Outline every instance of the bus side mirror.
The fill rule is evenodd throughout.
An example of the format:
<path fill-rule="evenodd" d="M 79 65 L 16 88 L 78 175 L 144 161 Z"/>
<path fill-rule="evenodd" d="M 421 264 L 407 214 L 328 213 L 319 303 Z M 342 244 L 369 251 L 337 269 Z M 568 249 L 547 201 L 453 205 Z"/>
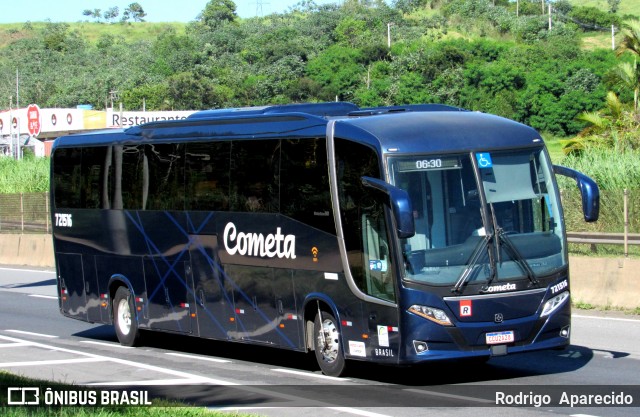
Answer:
<path fill-rule="evenodd" d="M 580 172 L 563 166 L 553 165 L 553 167 L 555 174 L 566 176 L 575 180 L 581 194 L 583 215 L 586 222 L 594 222 L 598 220 L 599 214 L 599 189 L 597 184 L 594 180 Z"/>
<path fill-rule="evenodd" d="M 412 237 L 415 233 L 415 224 L 413 216 L 413 212 L 411 202 L 407 192 L 384 181 L 375 178 L 363 176 L 361 180 L 364 186 L 371 188 L 384 194 L 388 199 L 397 227 L 397 233 L 399 238 L 407 238 Z"/>

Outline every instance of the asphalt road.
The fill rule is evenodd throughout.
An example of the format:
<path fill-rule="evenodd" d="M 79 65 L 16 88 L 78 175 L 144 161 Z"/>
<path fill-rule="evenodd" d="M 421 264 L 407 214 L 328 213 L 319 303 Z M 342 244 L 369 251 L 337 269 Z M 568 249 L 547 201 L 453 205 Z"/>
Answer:
<path fill-rule="evenodd" d="M 547 351 L 495 358 L 484 364 L 458 363 L 441 363 L 412 368 L 396 368 L 354 363 L 344 379 L 327 377 L 318 372 L 313 356 L 268 348 L 204 340 L 167 334 L 145 333 L 144 346 L 137 348 L 126 348 L 118 345 L 112 326 L 95 325 L 66 318 L 59 313 L 53 272 L 0 267 L 0 368 L 21 375 L 97 387 L 136 387 L 149 391 L 153 395 L 179 399 L 217 409 L 245 411 L 262 415 L 287 416 L 317 415 L 321 407 L 323 415 L 403 416 L 428 415 L 460 416 L 487 413 L 498 416 L 578 415 L 605 416 L 640 416 L 640 319 L 611 312 L 604 313 L 576 311 L 573 318 L 571 346 L 563 351 Z M 632 395 L 634 407 L 561 406 L 556 398 L 584 400 L 588 394 L 608 395 L 613 393 Z M 530 406 L 517 408 L 501 406 L 523 400 Z M 545 401 L 546 395 L 553 399 L 550 405 L 539 408 L 531 405 Z"/>

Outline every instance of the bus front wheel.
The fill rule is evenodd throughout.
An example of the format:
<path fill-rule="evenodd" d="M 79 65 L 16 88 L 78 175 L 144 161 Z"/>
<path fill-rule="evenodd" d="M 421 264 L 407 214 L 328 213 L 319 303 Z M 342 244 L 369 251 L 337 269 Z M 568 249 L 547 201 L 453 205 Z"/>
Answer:
<path fill-rule="evenodd" d="M 139 335 L 138 326 L 134 307 L 133 298 L 130 291 L 125 287 L 119 287 L 116 292 L 113 301 L 113 309 L 114 325 L 117 337 L 120 343 L 125 346 L 134 346 L 138 343 Z"/>
<path fill-rule="evenodd" d="M 321 314 L 317 314 L 314 323 L 314 339 L 315 345 L 314 347 L 316 359 L 322 371 L 325 375 L 338 377 L 345 371 L 345 360 L 342 348 L 340 342 L 340 337 L 339 328 L 336 320 L 330 312 L 322 311 Z"/>

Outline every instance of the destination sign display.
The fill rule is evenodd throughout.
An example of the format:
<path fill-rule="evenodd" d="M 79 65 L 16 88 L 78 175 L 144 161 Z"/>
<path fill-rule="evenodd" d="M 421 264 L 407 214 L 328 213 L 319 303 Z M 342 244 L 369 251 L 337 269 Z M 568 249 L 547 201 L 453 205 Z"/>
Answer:
<path fill-rule="evenodd" d="M 437 158 L 423 157 L 418 158 L 404 159 L 396 162 L 398 172 L 406 172 L 421 171 L 438 170 L 461 169 L 462 165 L 459 157 L 439 157 Z"/>

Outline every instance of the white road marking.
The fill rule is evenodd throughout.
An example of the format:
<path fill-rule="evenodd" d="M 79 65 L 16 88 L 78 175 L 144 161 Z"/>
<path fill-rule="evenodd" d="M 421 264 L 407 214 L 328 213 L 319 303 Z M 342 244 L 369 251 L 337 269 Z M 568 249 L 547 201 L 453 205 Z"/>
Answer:
<path fill-rule="evenodd" d="M 8 329 L 5 331 L 9 332 L 27 335 L 42 337 L 47 338 L 58 338 L 58 336 L 31 332 L 19 330 L 12 329 Z"/>
<path fill-rule="evenodd" d="M 93 386 L 162 386 L 185 385 L 203 383 L 207 383 L 206 378 L 194 379 L 188 379 L 181 378 L 177 379 L 148 380 L 131 381 L 105 382 L 84 384 L 82 385 Z"/>
<path fill-rule="evenodd" d="M 412 392 L 427 395 L 444 397 L 448 398 L 457 399 L 474 402 L 484 403 L 489 404 L 494 404 L 495 406 L 495 401 L 479 398 L 464 396 L 433 391 L 418 389 L 404 389 L 404 391 Z"/>
<path fill-rule="evenodd" d="M 38 347 L 44 349 L 73 354 L 86 357 L 99 359 L 137 368 L 144 369 L 157 372 L 175 376 L 191 380 L 197 380 L 202 383 L 207 383 L 221 385 L 239 385 L 239 384 L 227 381 L 212 378 L 204 377 L 197 375 L 152 365 L 145 364 L 123 359 L 100 355 L 76 350 L 68 349 L 36 342 L 31 342 L 29 346 Z M 0 340 L 6 340 L 14 342 L 25 342 L 24 340 L 18 339 L 8 336 L 0 335 Z"/>
<path fill-rule="evenodd" d="M 326 408 L 337 411 L 344 412 L 357 415 L 368 417 L 391 417 L 386 415 L 358 409 L 349 407 L 326 407 Z"/>
<path fill-rule="evenodd" d="M 28 346 L 31 344 L 27 342 L 16 342 L 14 343 L 2 343 L 0 344 L 0 348 L 4 348 L 6 347 L 10 348 L 17 347 Z"/>
<path fill-rule="evenodd" d="M 194 355 L 183 354 L 179 353 L 168 352 L 164 354 L 173 356 L 185 358 L 198 360 L 215 362 L 218 363 L 231 363 L 232 361 L 224 359 L 212 358 Z"/>
<path fill-rule="evenodd" d="M 630 319 L 618 318 L 608 317 L 588 316 L 572 314 L 572 318 L 584 318 L 589 319 L 604 320 L 619 321 L 636 323 L 640 324 L 640 320 L 636 319 Z"/>
<path fill-rule="evenodd" d="M 307 372 L 298 371 L 287 369 L 272 369 L 272 371 L 276 372 L 287 373 L 301 376 L 310 377 L 328 380 L 339 381 L 349 381 L 349 379 L 345 378 L 339 378 L 318 374 Z"/>
<path fill-rule="evenodd" d="M 221 411 L 229 411 L 238 412 L 245 411 L 258 410 L 262 410 L 279 409 L 283 407 L 280 407 L 257 406 L 256 407 L 246 406 L 248 407 L 208 407 L 206 408 L 210 410 Z"/>
<path fill-rule="evenodd" d="M 94 341 L 80 341 L 80 343 L 91 344 L 103 346 L 112 347 L 123 349 L 134 349 L 134 347 L 125 346 L 115 343 L 102 342 Z"/>
<path fill-rule="evenodd" d="M 30 294 L 27 296 L 37 298 L 43 298 L 47 299 L 58 300 L 58 297 L 56 296 L 52 296 L 36 294 Z"/>
<path fill-rule="evenodd" d="M 382 414 L 354 408 L 350 407 L 296 407 L 294 408 L 306 409 L 310 409 L 316 411 L 320 408 L 328 409 L 341 412 L 348 413 L 361 416 L 370 417 L 390 417 L 390 416 Z M 280 409 L 284 407 L 255 406 L 255 407 L 248 406 L 246 407 L 208 407 L 208 409 L 218 411 L 249 412 L 253 411 L 266 410 Z M 291 407 L 286 407 L 287 409 L 291 409 Z M 316 414 L 321 415 L 321 413 L 313 413 Z"/>
<path fill-rule="evenodd" d="M 4 268 L 0 268 L 0 270 L 8 271 L 27 272 L 41 273 L 54 275 L 55 277 L 55 273 L 54 271 L 40 270 L 24 269 L 14 268 L 8 268 L 2 267 Z"/>
<path fill-rule="evenodd" d="M 100 362 L 107 361 L 107 359 L 97 358 L 79 358 L 75 359 L 50 360 L 34 361 L 10 362 L 0 363 L 0 367 L 9 367 L 32 366 L 57 365 L 77 363 Z"/>
<path fill-rule="evenodd" d="M 203 376 L 133 361 L 64 348 L 37 342 L 28 341 L 0 334 L 0 339 L 15 344 L 26 345 L 38 348 L 73 354 L 84 357 L 75 359 L 26 362 L 17 362 L 4 364 L 0 363 L 0 368 L 4 366 L 17 366 L 50 364 L 100 362 L 111 362 L 179 377 L 163 379 L 132 381 L 116 381 L 85 384 L 88 385 L 100 386 L 163 385 L 192 384 L 196 383 L 203 384 L 237 386 L 241 389 L 249 392 L 272 395 L 294 402 L 302 400 L 307 402 L 311 400 L 300 397 L 275 392 L 255 386 L 243 386 L 237 383 Z M 323 402 L 312 408 L 323 408 L 366 417 L 388 417 L 390 416 L 350 407 L 327 407 Z M 348 379 L 337 378 L 314 374 L 283 369 L 273 369 L 277 372 L 293 373 L 320 378 L 348 381 Z M 226 407 L 219 410 L 233 410 L 269 408 L 270 407 Z M 188 357 L 194 357 L 191 355 L 176 354 Z"/>

